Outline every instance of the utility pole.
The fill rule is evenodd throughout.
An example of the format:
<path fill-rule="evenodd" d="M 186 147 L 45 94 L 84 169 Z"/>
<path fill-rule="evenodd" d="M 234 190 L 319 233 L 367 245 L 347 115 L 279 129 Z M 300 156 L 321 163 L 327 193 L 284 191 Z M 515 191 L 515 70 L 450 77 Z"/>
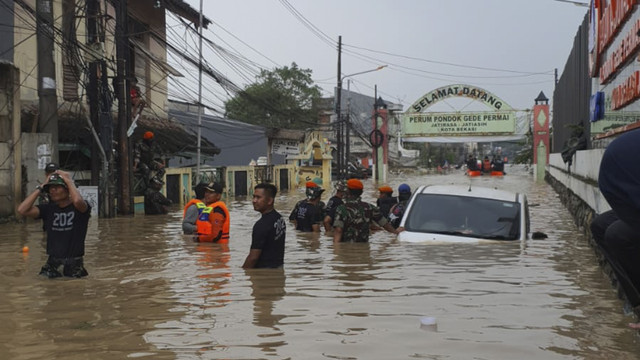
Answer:
<path fill-rule="evenodd" d="M 117 135 L 119 155 L 119 212 L 124 215 L 132 214 L 133 204 L 133 198 L 131 195 L 131 178 L 130 151 L 128 141 L 127 130 L 129 126 L 131 109 L 131 100 L 129 94 L 130 85 L 127 76 L 127 71 L 129 54 L 127 22 L 128 22 L 127 0 L 120 0 L 115 2 L 116 10 L 116 57 L 117 55 L 116 81 L 118 101 L 118 124 Z"/>
<path fill-rule="evenodd" d="M 204 112 L 204 108 L 202 105 L 202 74 L 203 76 L 202 52 L 203 34 L 202 36 L 203 22 L 203 0 L 200 0 L 200 6 L 198 30 L 199 30 L 199 72 L 198 105 L 198 122 L 197 137 L 196 178 L 195 184 L 199 184 L 200 180 L 201 147 L 202 118 L 202 113 Z"/>
<path fill-rule="evenodd" d="M 51 151 L 52 161 L 58 162 L 58 128 L 56 82 L 54 55 L 53 7 L 51 0 L 36 0 L 36 26 L 38 73 L 38 84 L 37 88 L 39 99 L 38 124 L 38 131 L 51 134 L 52 142 L 52 147 Z"/>
<path fill-rule="evenodd" d="M 88 54 L 90 59 L 89 66 L 89 85 L 87 89 L 87 95 L 89 100 L 90 118 L 93 133 L 99 128 L 99 139 L 96 132 L 92 147 L 92 154 L 97 154 L 101 156 L 91 156 L 92 185 L 97 185 L 99 189 L 99 216 L 108 218 L 113 217 L 115 212 L 114 208 L 112 180 L 109 174 L 111 155 L 112 151 L 113 125 L 111 114 L 111 101 L 108 95 L 108 82 L 106 64 L 103 51 L 104 34 L 100 31 L 104 29 L 98 26 L 100 16 L 98 0 L 87 0 L 87 45 L 90 50 Z"/>
<path fill-rule="evenodd" d="M 348 177 L 350 160 L 349 161 L 350 153 L 350 133 L 351 129 L 350 116 L 350 101 L 351 97 L 350 90 L 350 78 L 347 82 L 348 93 L 347 104 L 347 113 L 345 119 L 345 129 L 346 127 L 345 136 L 345 178 Z"/>
<path fill-rule="evenodd" d="M 374 85 L 374 131 L 378 131 L 378 110 L 377 89 L 377 85 L 378 84 Z M 375 166 L 374 169 L 373 175 L 374 179 L 377 183 L 378 179 L 378 170 L 379 162 L 378 155 L 377 146 L 373 146 L 373 158 Z"/>
<path fill-rule="evenodd" d="M 343 168 L 343 152 L 344 146 L 343 141 L 342 128 L 341 105 L 342 80 L 341 69 L 341 36 L 339 36 L 338 45 L 338 54 L 337 73 L 337 77 L 338 85 L 337 83 L 336 106 L 336 112 L 337 120 L 336 118 L 337 132 L 336 138 L 337 144 L 337 168 L 338 180 L 344 179 Z"/>
<path fill-rule="evenodd" d="M 99 128 L 99 108 L 98 85 L 98 68 L 99 60 L 95 52 L 96 48 L 99 43 L 98 38 L 98 28 L 97 24 L 98 8 L 97 0 L 86 0 L 87 18 L 86 22 L 87 30 L 87 47 L 95 51 L 89 54 L 95 55 L 89 59 L 89 68 L 87 94 L 89 105 L 89 110 L 91 123 L 94 129 Z M 96 156 L 91 156 L 91 173 L 92 185 L 97 185 L 100 178 L 99 169 L 100 158 Z M 95 141 L 92 144 L 91 153 L 96 155 L 98 145 Z"/>

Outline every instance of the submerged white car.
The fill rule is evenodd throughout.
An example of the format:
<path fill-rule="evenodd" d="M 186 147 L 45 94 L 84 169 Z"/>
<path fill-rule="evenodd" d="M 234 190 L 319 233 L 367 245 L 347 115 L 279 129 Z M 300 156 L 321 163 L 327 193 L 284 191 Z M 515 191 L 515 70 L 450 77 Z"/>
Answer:
<path fill-rule="evenodd" d="M 526 195 L 492 188 L 456 185 L 433 185 L 419 187 L 410 200 L 400 225 L 406 229 L 398 234 L 398 240 L 407 242 L 470 243 L 525 240 L 529 233 L 529 213 Z"/>

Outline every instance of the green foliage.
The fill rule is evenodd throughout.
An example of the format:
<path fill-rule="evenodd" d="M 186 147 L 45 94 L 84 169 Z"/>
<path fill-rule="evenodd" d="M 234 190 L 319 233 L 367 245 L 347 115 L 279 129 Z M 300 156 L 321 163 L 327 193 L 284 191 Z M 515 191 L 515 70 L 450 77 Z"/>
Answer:
<path fill-rule="evenodd" d="M 311 77 L 312 71 L 308 69 L 300 69 L 295 62 L 289 67 L 276 68 L 272 71 L 262 70 L 255 83 L 248 86 L 234 97 L 225 103 L 226 117 L 257 125 L 275 128 L 303 129 L 311 127 L 317 123 L 318 112 L 314 105 L 321 96 L 320 88 L 313 84 Z"/>

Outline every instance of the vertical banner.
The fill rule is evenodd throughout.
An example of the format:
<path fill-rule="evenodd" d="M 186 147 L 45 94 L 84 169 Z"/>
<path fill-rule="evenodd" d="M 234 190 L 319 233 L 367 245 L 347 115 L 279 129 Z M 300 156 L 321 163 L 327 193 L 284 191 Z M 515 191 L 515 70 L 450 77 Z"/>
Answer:
<path fill-rule="evenodd" d="M 533 153 L 533 161 L 535 165 L 541 162 L 546 166 L 549 161 L 549 153 L 550 149 L 549 142 L 549 104 L 536 104 L 533 108 L 534 115 L 533 134 L 533 142 L 534 146 Z M 545 150 L 542 157 L 538 152 L 539 147 Z"/>

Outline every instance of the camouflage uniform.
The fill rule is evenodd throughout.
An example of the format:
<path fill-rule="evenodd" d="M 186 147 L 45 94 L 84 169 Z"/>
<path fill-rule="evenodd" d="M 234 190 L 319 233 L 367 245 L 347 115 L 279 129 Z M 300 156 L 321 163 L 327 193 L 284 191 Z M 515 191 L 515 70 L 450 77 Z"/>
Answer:
<path fill-rule="evenodd" d="M 336 210 L 335 220 L 332 226 L 338 227 L 343 229 L 341 242 L 368 242 L 370 233 L 370 223 L 373 221 L 383 227 L 388 223 L 382 214 L 379 208 L 371 204 L 361 201 L 359 196 L 358 198 L 347 198 L 344 204 L 339 205 Z"/>
<path fill-rule="evenodd" d="M 142 140 L 136 143 L 134 147 L 134 162 L 137 162 L 138 171 L 143 175 L 145 185 L 149 186 L 152 177 L 156 176 L 161 179 L 165 174 L 165 170 L 160 161 L 156 160 L 156 152 L 157 148 L 154 142 Z"/>
<path fill-rule="evenodd" d="M 168 212 L 167 206 L 172 205 L 172 201 L 168 199 L 161 193 L 156 189 L 150 187 L 145 191 L 144 200 L 144 207 L 145 215 L 150 215 L 167 214 Z"/>

